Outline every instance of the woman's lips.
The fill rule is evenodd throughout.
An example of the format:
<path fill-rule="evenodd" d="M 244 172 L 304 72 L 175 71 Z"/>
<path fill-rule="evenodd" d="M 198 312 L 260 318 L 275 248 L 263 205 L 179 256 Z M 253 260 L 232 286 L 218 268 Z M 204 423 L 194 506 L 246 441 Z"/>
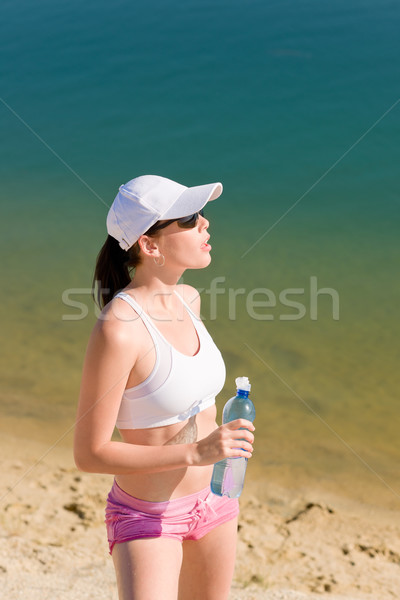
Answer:
<path fill-rule="evenodd" d="M 212 248 L 210 244 L 208 244 L 208 240 L 211 239 L 208 237 L 205 242 L 204 241 L 200 248 L 207 251 L 211 250 L 211 248 Z"/>

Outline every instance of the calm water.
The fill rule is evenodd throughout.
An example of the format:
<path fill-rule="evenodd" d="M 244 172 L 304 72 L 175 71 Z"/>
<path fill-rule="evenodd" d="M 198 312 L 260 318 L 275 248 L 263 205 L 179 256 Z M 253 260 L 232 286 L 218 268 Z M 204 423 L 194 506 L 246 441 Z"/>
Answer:
<path fill-rule="evenodd" d="M 395 507 L 399 505 L 399 374 L 398 264 L 400 91 L 399 87 L 400 5 L 393 1 L 234 1 L 136 2 L 3 2 L 0 12 L 1 82 L 0 123 L 2 316 L 1 409 L 4 428 L 19 423 L 25 433 L 52 442 L 72 425 L 85 345 L 96 315 L 89 294 L 94 259 L 105 236 L 105 216 L 120 184 L 141 173 L 159 173 L 189 185 L 221 180 L 225 194 L 208 209 L 213 261 L 208 270 L 185 274 L 184 280 L 203 289 L 203 317 L 226 359 L 228 378 L 219 406 L 232 394 L 236 375 L 249 375 L 257 408 L 257 447 L 250 474 L 292 486 L 313 485 L 351 497 Z M 66 305 L 65 294 L 82 305 Z"/>

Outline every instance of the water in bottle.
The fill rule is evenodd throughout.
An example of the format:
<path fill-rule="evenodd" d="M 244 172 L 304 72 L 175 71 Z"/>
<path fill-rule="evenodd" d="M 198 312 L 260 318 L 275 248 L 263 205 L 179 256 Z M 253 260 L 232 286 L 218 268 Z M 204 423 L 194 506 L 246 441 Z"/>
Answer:
<path fill-rule="evenodd" d="M 215 464 L 211 481 L 211 490 L 214 494 L 222 496 L 225 495 L 231 498 L 238 498 L 242 492 L 247 464 L 248 459 L 244 457 L 231 458 L 230 457 L 223 460 Z M 236 396 L 227 401 L 223 410 L 223 424 L 241 418 L 253 422 L 255 415 L 255 408 L 249 396 L 251 386 L 247 377 L 238 377 L 235 381 L 237 389 Z"/>

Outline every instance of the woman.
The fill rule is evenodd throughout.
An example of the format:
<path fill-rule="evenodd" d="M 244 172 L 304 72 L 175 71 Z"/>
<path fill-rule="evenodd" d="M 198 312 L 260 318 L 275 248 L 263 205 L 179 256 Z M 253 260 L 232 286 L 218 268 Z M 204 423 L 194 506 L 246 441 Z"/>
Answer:
<path fill-rule="evenodd" d="M 215 398 L 224 385 L 225 368 L 221 355 L 201 321 L 199 295 L 193 287 L 177 283 L 185 270 L 205 268 L 211 262 L 208 223 L 202 211 L 206 203 L 220 196 L 223 186 L 219 183 L 188 188 L 163 177 L 143 175 L 121 186 L 107 217 L 108 238 L 98 257 L 95 275 L 103 308 L 90 339 L 85 360 L 75 434 L 74 448 L 76 464 L 83 471 L 115 474 L 115 480 L 107 500 L 106 517 L 107 531 L 121 600 L 222 600 L 228 597 L 234 567 L 237 527 L 238 501 L 213 495 L 209 486 L 214 463 L 227 457 L 238 456 L 251 457 L 254 426 L 246 420 L 238 420 L 217 428 Z M 123 441 L 111 439 L 116 424 Z"/>

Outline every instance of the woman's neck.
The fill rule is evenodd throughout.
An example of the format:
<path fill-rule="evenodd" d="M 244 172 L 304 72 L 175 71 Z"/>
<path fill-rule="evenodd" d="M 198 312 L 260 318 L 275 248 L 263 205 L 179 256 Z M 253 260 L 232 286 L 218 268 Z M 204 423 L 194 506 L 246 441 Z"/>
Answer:
<path fill-rule="evenodd" d="M 143 270 L 137 267 L 132 281 L 126 290 L 131 290 L 135 295 L 140 296 L 141 303 L 151 304 L 153 307 L 157 306 L 161 309 L 168 310 L 175 304 L 175 290 L 181 276 L 181 274 L 168 272 L 165 268 L 160 272 L 151 272 L 147 269 Z M 157 270 L 161 271 L 162 267 Z"/>

